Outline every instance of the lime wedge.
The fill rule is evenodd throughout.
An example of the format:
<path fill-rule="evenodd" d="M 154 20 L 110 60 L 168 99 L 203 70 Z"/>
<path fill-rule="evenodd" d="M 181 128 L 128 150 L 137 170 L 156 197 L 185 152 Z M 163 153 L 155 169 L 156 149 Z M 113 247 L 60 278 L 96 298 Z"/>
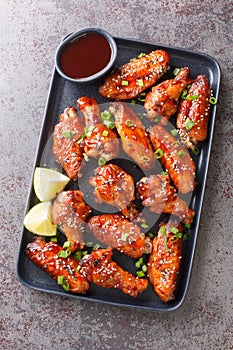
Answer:
<path fill-rule="evenodd" d="M 55 197 L 57 193 L 61 192 L 68 183 L 70 180 L 70 178 L 66 176 L 61 173 L 51 169 L 38 167 L 35 169 L 34 176 L 34 190 L 36 195 L 40 201 L 48 201 Z"/>
<path fill-rule="evenodd" d="M 51 213 L 52 205 L 51 201 L 46 201 L 48 202 L 42 202 L 32 207 L 26 215 L 24 219 L 24 225 L 28 231 L 41 236 L 52 236 L 56 235 L 56 231 L 57 229 L 56 225 L 53 225 L 51 221 Z"/>

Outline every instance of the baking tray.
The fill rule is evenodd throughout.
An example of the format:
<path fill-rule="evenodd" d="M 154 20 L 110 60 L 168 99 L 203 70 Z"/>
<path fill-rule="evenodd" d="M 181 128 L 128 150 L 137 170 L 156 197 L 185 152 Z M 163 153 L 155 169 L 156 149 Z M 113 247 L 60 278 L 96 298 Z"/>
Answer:
<path fill-rule="evenodd" d="M 180 272 L 177 281 L 174 300 L 168 303 L 163 303 L 155 293 L 151 285 L 137 298 L 133 298 L 116 289 L 105 289 L 92 284 L 89 292 L 85 295 L 79 295 L 67 292 L 60 286 L 45 272 L 31 262 L 25 253 L 25 248 L 35 237 L 23 227 L 17 262 L 17 275 L 20 282 L 30 288 L 63 296 L 109 304 L 148 310 L 168 312 L 177 309 L 183 302 L 187 293 L 190 281 L 200 219 L 212 142 L 216 110 L 216 104 L 212 108 L 208 128 L 208 135 L 205 141 L 199 144 L 200 152 L 198 156 L 192 156 L 196 164 L 197 172 L 197 186 L 190 199 L 190 207 L 195 210 L 196 216 L 189 232 L 189 240 L 183 242 L 183 248 Z M 85 95 L 96 98 L 99 103 L 109 102 L 99 95 L 98 90 L 101 80 L 89 85 L 80 85 L 63 79 L 54 68 L 42 127 L 34 166 L 59 167 L 51 153 L 53 129 L 60 115 L 66 107 L 76 105 L 77 98 Z M 216 60 L 209 55 L 180 48 L 121 38 L 115 38 L 118 48 L 118 53 L 115 66 L 119 66 L 125 63 L 142 52 L 149 52 L 156 49 L 165 49 L 170 55 L 170 73 L 166 73 L 167 77 L 171 77 L 171 73 L 175 67 L 181 67 L 188 66 L 191 71 L 191 77 L 195 78 L 198 74 L 204 74 L 208 78 L 214 96 L 218 99 L 220 80 L 220 68 Z M 116 252 L 114 258 L 124 268 L 135 274 L 136 270 L 133 260 Z M 28 198 L 25 213 L 38 202 L 33 190 L 32 176 L 31 189 Z M 141 175 L 130 173 L 136 177 Z M 73 184 L 73 189 L 78 187 Z"/>

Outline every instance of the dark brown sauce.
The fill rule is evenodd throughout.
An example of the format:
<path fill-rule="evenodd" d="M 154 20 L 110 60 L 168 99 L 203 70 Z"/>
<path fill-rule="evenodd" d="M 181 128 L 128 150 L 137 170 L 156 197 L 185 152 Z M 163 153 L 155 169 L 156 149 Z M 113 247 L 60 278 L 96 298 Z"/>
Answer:
<path fill-rule="evenodd" d="M 60 59 L 60 65 L 63 72 L 68 76 L 72 78 L 85 78 L 95 74 L 105 68 L 110 60 L 111 56 L 111 49 L 109 44 L 107 40 L 100 34 L 93 33 L 89 33 L 78 38 L 73 42 L 67 45 L 61 54 Z"/>

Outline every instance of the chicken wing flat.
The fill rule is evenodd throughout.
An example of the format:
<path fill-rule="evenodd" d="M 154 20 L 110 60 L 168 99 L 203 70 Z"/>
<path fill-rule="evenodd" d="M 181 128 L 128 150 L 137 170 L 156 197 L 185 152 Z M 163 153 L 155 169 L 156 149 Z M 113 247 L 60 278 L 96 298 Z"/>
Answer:
<path fill-rule="evenodd" d="M 163 224 L 160 228 L 157 236 L 153 240 L 153 249 L 151 254 L 149 257 L 147 265 L 149 279 L 155 291 L 163 302 L 167 302 L 174 299 L 174 294 L 178 272 L 179 272 L 182 249 L 182 239 L 178 235 L 181 231 L 182 227 L 175 222 L 172 222 L 168 224 Z M 177 230 L 177 234 L 174 234 L 175 230 Z"/>
<path fill-rule="evenodd" d="M 119 214 L 102 214 L 104 215 L 95 216 L 91 217 L 88 221 L 89 228 L 93 235 L 101 242 L 112 248 L 116 249 L 125 254 L 133 258 L 141 257 L 145 253 L 149 253 L 151 250 L 151 244 L 150 239 L 144 235 L 141 231 L 139 227 L 126 219 L 123 215 Z"/>
<path fill-rule="evenodd" d="M 56 159 L 62 166 L 67 174 L 72 180 L 76 180 L 78 176 L 81 166 L 83 158 L 83 148 L 78 142 L 83 134 L 84 132 L 84 123 L 82 118 L 77 115 L 77 111 L 75 107 L 70 107 L 65 109 L 63 114 L 60 117 L 60 122 L 54 127 L 53 144 L 52 150 Z"/>
<path fill-rule="evenodd" d="M 114 116 L 117 130 L 121 138 L 122 146 L 125 153 L 130 157 L 144 170 L 148 170 L 152 169 L 155 165 L 155 157 L 149 140 L 148 135 L 143 124 L 136 114 L 126 103 L 122 102 L 111 102 L 109 110 Z"/>
<path fill-rule="evenodd" d="M 157 117 L 161 118 L 160 121 L 161 124 L 166 124 L 168 119 L 177 112 L 178 106 L 178 101 L 183 89 L 193 81 L 189 77 L 190 69 L 187 67 L 185 67 L 180 69 L 179 73 L 177 75 L 174 79 L 166 80 L 156 86 L 152 87 L 152 89 L 146 96 L 144 107 L 147 113 L 147 118 L 152 122 Z"/>
<path fill-rule="evenodd" d="M 124 214 L 128 215 L 128 209 L 135 198 L 134 181 L 131 175 L 126 172 L 121 168 L 117 165 L 110 163 L 101 167 L 100 167 L 95 170 L 95 176 L 91 178 L 89 182 L 94 188 L 94 195 L 97 203 L 101 203 L 104 202 L 112 206 L 114 206 Z"/>
<path fill-rule="evenodd" d="M 161 162 L 163 166 L 169 173 L 170 177 L 178 191 L 184 194 L 194 190 L 195 184 L 195 165 L 189 153 L 175 137 L 163 127 L 160 125 L 155 125 L 149 129 L 149 134 L 151 142 L 155 150 L 155 154 L 157 153 L 160 158 Z"/>
<path fill-rule="evenodd" d="M 165 213 L 177 216 L 181 218 L 184 224 L 188 224 L 192 223 L 195 213 L 193 210 L 188 208 L 184 200 L 180 198 L 177 194 L 176 189 L 170 185 L 170 179 L 168 175 L 162 175 L 151 175 L 149 178 L 145 177 L 140 180 L 137 184 L 138 195 L 142 202 L 143 206 L 149 207 L 150 211 L 158 214 Z"/>
<path fill-rule="evenodd" d="M 143 292 L 148 286 L 148 280 L 139 278 L 134 276 L 128 272 L 124 270 L 115 262 L 111 259 L 112 255 L 112 251 L 111 247 L 106 249 L 101 249 L 94 251 L 89 255 L 84 256 L 80 263 L 81 267 L 80 272 L 88 281 L 92 282 L 97 285 L 106 288 L 113 288 L 120 289 L 124 293 L 134 297 Z"/>
<path fill-rule="evenodd" d="M 52 208 L 52 212 L 51 217 L 53 224 L 57 225 L 65 235 L 67 239 L 71 244 L 70 248 L 73 252 L 78 249 L 82 249 L 84 245 L 83 233 L 84 229 L 84 223 L 90 214 L 92 210 L 84 201 L 82 192 L 77 190 L 67 190 L 59 193 L 53 203 Z"/>
<path fill-rule="evenodd" d="M 169 66 L 170 58 L 168 53 L 163 50 L 155 50 L 142 57 L 134 59 L 120 67 L 119 69 L 108 76 L 103 84 L 99 89 L 99 93 L 105 98 L 122 100 L 130 99 L 134 98 L 138 96 L 145 90 L 154 84 L 167 70 Z"/>
<path fill-rule="evenodd" d="M 40 238 L 36 238 L 33 242 L 27 245 L 26 252 L 29 258 L 38 266 L 45 271 L 50 275 L 51 275 L 56 281 L 58 277 L 62 278 L 65 283 L 66 289 L 74 293 L 79 293 L 84 294 L 90 287 L 90 282 L 85 278 L 78 272 L 79 266 L 79 262 L 70 256 L 63 258 L 59 256 L 59 252 L 64 249 L 58 244 L 53 242 L 46 243 L 44 239 Z"/>
<path fill-rule="evenodd" d="M 104 125 L 101 119 L 101 113 L 100 108 L 97 102 L 94 98 L 83 96 L 77 100 L 78 106 L 84 116 L 86 127 L 88 130 L 82 144 L 85 154 L 90 157 L 97 158 L 103 157 L 107 161 L 108 161 L 118 156 L 119 151 L 119 141 L 117 136 L 115 132 L 111 129 Z"/>
<path fill-rule="evenodd" d="M 179 130 L 181 139 L 187 148 L 194 149 L 196 144 L 200 141 L 206 140 L 208 124 L 210 113 L 210 104 L 209 100 L 211 95 L 211 91 L 208 80 L 204 75 L 199 75 L 195 80 L 189 89 L 187 94 L 187 98 L 191 98 L 191 100 L 182 100 L 179 105 L 177 120 L 177 127 Z"/>

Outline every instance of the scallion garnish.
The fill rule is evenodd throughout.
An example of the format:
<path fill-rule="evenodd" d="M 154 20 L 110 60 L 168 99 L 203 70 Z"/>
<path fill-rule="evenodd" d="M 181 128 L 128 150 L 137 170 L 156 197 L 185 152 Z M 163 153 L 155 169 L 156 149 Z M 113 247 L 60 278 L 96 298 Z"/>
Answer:
<path fill-rule="evenodd" d="M 66 241 L 65 241 L 63 245 L 64 250 L 65 249 L 70 247 L 71 243 L 72 242 Z"/>
<path fill-rule="evenodd" d="M 182 157 L 183 159 L 186 155 L 185 151 L 181 150 L 177 152 L 177 155 Z"/>
<path fill-rule="evenodd" d="M 136 273 L 139 278 L 140 276 L 140 278 L 145 276 L 145 273 L 141 270 L 139 271 L 136 272 Z"/>
<path fill-rule="evenodd" d="M 147 224 L 143 223 L 141 225 L 142 228 L 148 228 L 149 226 Z"/>
<path fill-rule="evenodd" d="M 178 134 L 178 133 L 177 129 L 173 129 L 172 128 L 171 133 L 173 136 L 177 136 Z"/>
<path fill-rule="evenodd" d="M 59 275 L 58 277 L 57 275 L 57 282 L 58 284 L 62 284 L 64 279 L 64 276 L 63 275 Z"/>
<path fill-rule="evenodd" d="M 129 102 L 134 105 L 135 105 L 137 101 L 134 99 L 133 99 Z"/>
<path fill-rule="evenodd" d="M 89 161 L 89 158 L 87 154 L 85 153 L 83 153 L 84 160 L 87 162 Z"/>
<path fill-rule="evenodd" d="M 195 148 L 192 148 L 192 152 L 196 155 L 200 154 L 199 153 L 199 149 L 197 147 L 193 147 Z"/>
<path fill-rule="evenodd" d="M 73 256 L 74 259 L 78 261 L 80 261 L 82 257 L 82 252 L 80 249 L 78 252 L 77 250 Z"/>
<path fill-rule="evenodd" d="M 154 123 L 158 123 L 161 119 L 161 117 L 157 116 L 156 118 L 155 116 Z"/>
<path fill-rule="evenodd" d="M 66 138 L 72 138 L 73 136 L 73 132 L 70 130 L 65 130 L 62 132 L 62 136 Z"/>
<path fill-rule="evenodd" d="M 181 99 L 186 100 L 191 100 L 189 101 L 197 100 L 199 97 L 199 95 L 195 94 L 197 95 L 185 96 L 187 95 L 183 96 L 181 94 Z"/>
<path fill-rule="evenodd" d="M 65 276 L 60 275 L 62 276 L 58 276 L 57 278 L 57 282 L 60 286 L 61 284 L 64 290 L 65 289 L 67 292 L 69 289 L 69 285 L 68 280 L 63 277 Z"/>
<path fill-rule="evenodd" d="M 180 70 L 181 69 L 176 67 L 173 71 L 172 74 L 175 76 L 177 76 Z"/>
<path fill-rule="evenodd" d="M 58 256 L 62 258 L 66 258 L 71 254 L 71 250 L 69 249 L 65 249 L 67 250 L 61 250 L 59 251 Z"/>
<path fill-rule="evenodd" d="M 129 84 L 130 83 L 126 80 L 122 80 L 121 85 L 124 86 L 128 86 Z"/>
<path fill-rule="evenodd" d="M 102 136 L 106 137 L 107 135 L 108 137 L 108 132 L 109 131 L 105 130 L 102 132 Z"/>
<path fill-rule="evenodd" d="M 103 122 L 103 124 L 109 128 L 110 129 L 116 128 L 115 127 L 115 120 L 112 114 L 107 110 L 106 110 L 102 112 L 101 113 L 101 118 Z"/>
<path fill-rule="evenodd" d="M 159 231 L 162 235 L 164 239 L 164 245 L 166 249 L 166 251 L 169 251 L 170 249 L 168 247 L 166 228 L 165 226 L 161 226 Z"/>
<path fill-rule="evenodd" d="M 189 223 L 187 224 L 185 224 L 184 227 L 188 229 L 192 228 L 191 227 L 191 224 Z"/>
<path fill-rule="evenodd" d="M 51 237 L 50 241 L 56 243 L 57 243 L 58 239 L 57 240 L 57 236 L 53 236 L 55 237 Z"/>
<path fill-rule="evenodd" d="M 101 156 L 98 161 L 98 165 L 100 166 L 104 166 L 106 163 L 106 159 L 105 158 Z"/>
<path fill-rule="evenodd" d="M 187 118 L 184 123 L 185 126 L 187 130 L 191 130 L 195 124 L 196 123 L 192 120 L 188 118 Z"/>
<path fill-rule="evenodd" d="M 144 83 L 142 79 L 137 79 L 137 83 L 140 88 L 142 88 L 144 85 Z"/>
<path fill-rule="evenodd" d="M 147 272 L 147 268 L 146 264 L 143 264 L 141 268 L 144 273 Z"/>
<path fill-rule="evenodd" d="M 135 262 L 135 266 L 138 268 L 142 268 L 141 267 L 144 263 L 144 262 L 142 257 L 140 258 Z"/>
<path fill-rule="evenodd" d="M 153 239 L 154 238 L 154 234 L 152 232 L 148 232 L 147 235 L 149 238 Z"/>
<path fill-rule="evenodd" d="M 158 148 L 154 153 L 155 157 L 158 159 L 160 159 L 164 154 L 163 150 L 160 148 Z"/>
<path fill-rule="evenodd" d="M 145 163 L 150 162 L 150 157 L 146 156 L 142 156 L 144 157 L 141 157 L 141 160 Z"/>
<path fill-rule="evenodd" d="M 145 92 L 141 93 L 138 97 L 138 100 L 141 102 L 145 102 L 146 93 Z"/>
<path fill-rule="evenodd" d="M 143 53 L 143 52 L 139 54 L 138 57 L 138 58 L 142 58 L 142 57 L 146 56 L 146 53 Z"/>
<path fill-rule="evenodd" d="M 126 121 L 126 125 L 130 127 L 133 127 L 134 125 L 133 121 L 128 119 Z"/>
<path fill-rule="evenodd" d="M 209 103 L 213 105 L 217 104 L 217 99 L 216 98 L 212 96 L 211 98 L 210 96 Z"/>
<path fill-rule="evenodd" d="M 125 232 L 123 232 L 121 238 L 122 241 L 126 242 L 127 240 L 128 234 Z"/>

